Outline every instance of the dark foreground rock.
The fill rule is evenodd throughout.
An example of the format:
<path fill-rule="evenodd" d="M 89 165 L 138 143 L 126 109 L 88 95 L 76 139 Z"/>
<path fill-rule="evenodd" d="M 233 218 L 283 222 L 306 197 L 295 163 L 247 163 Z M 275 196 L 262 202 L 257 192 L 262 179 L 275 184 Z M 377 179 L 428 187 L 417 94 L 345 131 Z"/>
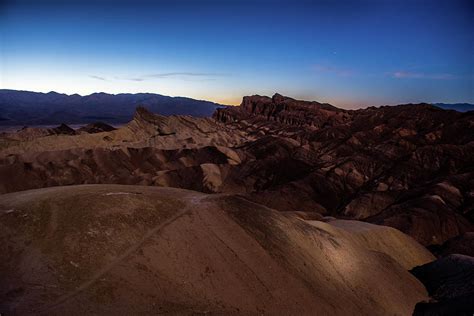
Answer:
<path fill-rule="evenodd" d="M 474 312 L 474 258 L 469 256 L 454 254 L 415 268 L 411 270 L 412 274 L 420 280 L 425 286 L 429 294 L 435 302 L 421 302 L 416 305 L 414 315 L 472 315 Z"/>
<path fill-rule="evenodd" d="M 474 232 L 468 232 L 456 237 L 451 239 L 446 242 L 441 246 L 433 247 L 430 250 L 435 254 L 439 256 L 446 256 L 452 254 L 460 254 L 469 256 L 474 257 Z"/>

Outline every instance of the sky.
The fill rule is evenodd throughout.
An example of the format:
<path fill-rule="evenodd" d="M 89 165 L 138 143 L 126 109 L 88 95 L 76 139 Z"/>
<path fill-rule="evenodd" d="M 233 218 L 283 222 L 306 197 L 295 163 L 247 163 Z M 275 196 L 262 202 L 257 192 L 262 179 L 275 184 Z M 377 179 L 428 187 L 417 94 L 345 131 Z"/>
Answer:
<path fill-rule="evenodd" d="M 443 0 L 277 1 L 268 0 L 242 1 L 192 1 L 100 0 L 96 1 L 56 0 L 0 0 L 0 88 L 85 95 L 96 92 L 119 93 L 147 92 L 209 100 L 225 104 L 239 104 L 244 95 L 271 95 L 277 92 L 294 98 L 326 102 L 345 108 L 356 108 L 377 105 L 425 102 L 474 103 L 474 0 Z"/>

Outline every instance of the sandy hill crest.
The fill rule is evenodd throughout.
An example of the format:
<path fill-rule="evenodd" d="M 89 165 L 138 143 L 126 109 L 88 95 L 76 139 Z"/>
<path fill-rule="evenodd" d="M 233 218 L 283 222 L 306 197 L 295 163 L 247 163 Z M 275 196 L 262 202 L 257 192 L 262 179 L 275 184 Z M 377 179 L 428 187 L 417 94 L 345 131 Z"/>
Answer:
<path fill-rule="evenodd" d="M 406 270 L 431 261 L 433 256 L 411 238 L 391 228 L 348 221 L 324 222 L 303 220 L 294 215 L 278 212 L 236 196 L 224 195 L 210 195 L 180 189 L 113 185 L 84 185 L 50 188 L 0 195 L 0 249 L 5 257 L 0 263 L 1 311 L 18 314 L 40 313 L 54 315 L 92 311 L 99 313 L 156 313 L 189 314 L 206 312 L 216 314 L 291 314 L 308 315 L 316 313 L 327 315 L 377 314 L 409 315 L 416 303 L 428 297 L 423 285 Z"/>

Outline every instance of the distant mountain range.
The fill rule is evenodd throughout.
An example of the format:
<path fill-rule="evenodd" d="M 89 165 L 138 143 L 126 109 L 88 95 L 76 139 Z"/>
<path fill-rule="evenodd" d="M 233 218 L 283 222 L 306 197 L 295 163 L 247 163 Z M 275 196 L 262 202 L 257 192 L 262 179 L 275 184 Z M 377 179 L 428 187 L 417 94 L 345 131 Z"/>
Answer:
<path fill-rule="evenodd" d="M 439 107 L 443 109 L 451 110 L 455 110 L 460 112 L 464 112 L 473 111 L 474 109 L 474 104 L 464 103 L 449 104 L 443 103 L 433 103 L 433 105 Z"/>
<path fill-rule="evenodd" d="M 0 125 L 44 125 L 65 123 L 70 124 L 79 124 L 100 121 L 115 124 L 124 123 L 131 120 L 136 107 L 141 105 L 156 113 L 164 115 L 190 115 L 198 117 L 208 117 L 221 105 L 213 102 L 181 97 L 172 97 L 149 93 L 121 94 L 96 93 L 86 96 L 61 94 L 56 92 L 43 93 L 24 91 L 0 89 Z"/>
<path fill-rule="evenodd" d="M 42 93 L 27 91 L 0 89 L 0 125 L 6 126 L 25 125 L 31 126 L 36 125 L 51 125 L 64 123 L 69 124 L 85 124 L 100 121 L 112 124 L 121 124 L 131 120 L 137 106 L 144 106 L 152 112 L 167 116 L 172 115 L 189 115 L 197 117 L 210 117 L 221 105 L 213 102 L 182 97 L 172 97 L 150 93 L 142 93 L 132 94 L 126 93 L 118 94 L 94 93 L 86 96 L 61 94 L 56 92 Z M 464 112 L 474 110 L 474 104 L 463 103 L 453 104 L 436 103 L 432 105 L 445 109 L 449 109 Z"/>

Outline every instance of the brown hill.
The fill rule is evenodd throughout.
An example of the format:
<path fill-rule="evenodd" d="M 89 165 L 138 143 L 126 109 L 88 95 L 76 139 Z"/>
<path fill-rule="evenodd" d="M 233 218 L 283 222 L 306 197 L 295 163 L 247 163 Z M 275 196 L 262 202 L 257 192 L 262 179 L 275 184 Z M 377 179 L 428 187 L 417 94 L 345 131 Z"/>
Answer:
<path fill-rule="evenodd" d="M 417 302 L 428 299 L 423 285 L 406 270 L 433 260 L 433 256 L 411 238 L 392 228 L 351 221 L 320 222 L 303 220 L 294 214 L 279 212 L 249 201 L 240 196 L 210 195 L 180 189 L 114 185 L 84 185 L 41 189 L 0 195 L 0 251 L 4 255 L 0 263 L 0 311 L 9 314 L 39 314 L 50 315 L 79 314 L 142 314 L 146 313 L 191 314 L 201 313 L 232 314 L 354 315 L 359 314 L 384 315 L 410 315 Z"/>

